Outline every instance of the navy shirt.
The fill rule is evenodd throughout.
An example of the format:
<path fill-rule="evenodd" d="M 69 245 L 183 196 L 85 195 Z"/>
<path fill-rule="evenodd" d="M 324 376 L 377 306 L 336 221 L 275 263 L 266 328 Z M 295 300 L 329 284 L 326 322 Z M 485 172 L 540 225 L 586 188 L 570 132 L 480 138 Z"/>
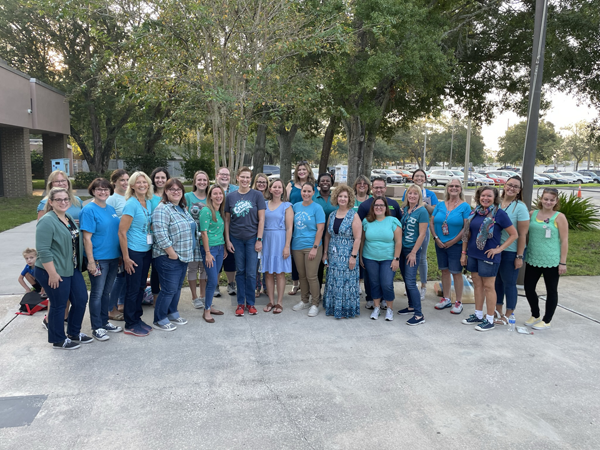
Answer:
<path fill-rule="evenodd" d="M 467 253 L 468 257 L 471 257 L 494 263 L 500 263 L 501 259 L 501 253 L 496 255 L 491 259 L 486 256 L 485 252 L 490 249 L 495 248 L 500 245 L 502 236 L 502 230 L 514 225 L 504 210 L 500 209 L 496 212 L 495 223 L 493 227 L 493 235 L 487 239 L 485 246 L 483 250 L 479 250 L 476 245 L 476 238 L 479 231 L 480 227 L 486 217 L 478 214 L 477 213 L 470 223 L 470 238 L 468 242 Z"/>

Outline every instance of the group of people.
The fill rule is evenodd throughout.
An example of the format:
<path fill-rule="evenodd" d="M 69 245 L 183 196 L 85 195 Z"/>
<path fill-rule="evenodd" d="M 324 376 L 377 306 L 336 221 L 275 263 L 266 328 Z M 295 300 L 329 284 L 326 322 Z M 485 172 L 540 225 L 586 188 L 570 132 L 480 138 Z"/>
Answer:
<path fill-rule="evenodd" d="M 40 203 L 36 236 L 37 257 L 32 276 L 47 293 L 51 305 L 43 324 L 48 328 L 48 338 L 55 348 L 71 349 L 94 340 L 107 341 L 110 333 L 122 332 L 136 336 L 146 336 L 153 330 L 172 331 L 188 322 L 178 312 L 181 289 L 187 274 L 194 307 L 203 310 L 203 318 L 208 324 L 224 313 L 213 306 L 213 297 L 220 296 L 219 273 L 225 270 L 229 295 L 238 295 L 235 316 L 256 315 L 255 298 L 265 292 L 270 300 L 262 311 L 281 314 L 287 273 L 292 273 L 292 296 L 300 292 L 300 301 L 291 308 L 295 311 L 307 309 L 309 318 L 319 314 L 321 301 L 327 315 L 338 319 L 359 316 L 362 278 L 368 308 L 374 321 L 385 311 L 385 321 L 394 320 L 394 277 L 400 269 L 408 298 L 407 306 L 397 312 L 408 317 L 407 325 L 425 324 L 422 302 L 427 289 L 427 246 L 432 238 L 442 276 L 443 297 L 435 309 L 462 313 L 463 267 L 472 273 L 475 295 L 475 313 L 463 321 L 481 332 L 493 329 L 495 324 L 504 323 L 517 306 L 516 277 L 525 260 L 527 275 L 525 287 L 533 316 L 525 324 L 538 329 L 549 328 L 556 305 L 558 278 L 567 271 L 568 231 L 566 219 L 558 210 L 558 191 L 545 188 L 536 211 L 529 212 L 521 200 L 522 180 L 518 177 L 509 178 L 501 194 L 494 187 L 481 187 L 476 191 L 474 211 L 464 200 L 461 181 L 453 178 L 446 186 L 442 202 L 426 187 L 426 172 L 417 170 L 400 203 L 386 196 L 386 180 L 359 176 L 352 187 L 342 183 L 333 189 L 333 177 L 326 172 L 315 179 L 307 162 L 297 164 L 292 181 L 286 186 L 278 179 L 271 182 L 265 174 L 253 175 L 247 166 L 236 172 L 237 185 L 232 184 L 229 169 L 221 167 L 212 186 L 206 171 L 195 172 L 191 193 L 164 168 L 156 168 L 149 177 L 140 170 L 130 175 L 120 168 L 108 179 L 96 178 L 87 189 L 92 199 L 85 207 L 75 194 L 65 173 L 57 170 L 48 177 L 47 197 Z M 152 326 L 143 320 L 142 304 L 151 266 L 150 287 L 155 300 Z M 88 270 L 91 287 L 89 302 L 92 337 L 80 331 L 88 299 L 82 272 Z M 535 287 L 542 274 L 547 288 L 546 314 L 541 318 Z M 452 278 L 457 300 L 449 300 Z M 124 329 L 110 322 L 124 320 Z"/>

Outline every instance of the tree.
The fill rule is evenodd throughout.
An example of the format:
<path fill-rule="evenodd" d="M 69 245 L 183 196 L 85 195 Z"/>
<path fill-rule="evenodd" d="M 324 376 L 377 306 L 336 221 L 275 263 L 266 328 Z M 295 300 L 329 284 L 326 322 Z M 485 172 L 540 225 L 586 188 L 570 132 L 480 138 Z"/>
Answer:
<path fill-rule="evenodd" d="M 576 123 L 561 129 L 570 132 L 565 138 L 562 145 L 563 154 L 573 158 L 575 162 L 575 171 L 577 171 L 580 161 L 587 156 L 594 146 L 591 140 L 590 129 L 587 123 L 583 121 Z"/>
<path fill-rule="evenodd" d="M 498 162 L 505 164 L 511 164 L 522 165 L 523 155 L 527 125 L 527 121 L 522 121 L 510 127 L 506 132 L 505 135 L 499 138 L 499 143 L 500 149 L 497 155 Z M 560 136 L 556 132 L 552 123 L 543 120 L 539 122 L 536 157 L 536 163 L 541 164 L 549 164 L 555 157 L 560 148 L 562 140 Z"/>

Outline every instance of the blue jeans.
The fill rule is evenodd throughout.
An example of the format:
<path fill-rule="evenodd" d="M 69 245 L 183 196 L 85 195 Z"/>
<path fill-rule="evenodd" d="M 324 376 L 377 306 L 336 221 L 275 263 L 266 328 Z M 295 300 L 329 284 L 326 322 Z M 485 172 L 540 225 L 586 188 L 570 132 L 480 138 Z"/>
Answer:
<path fill-rule="evenodd" d="M 412 250 L 403 247 L 400 258 L 400 263 L 399 265 L 405 285 L 408 298 L 408 304 L 409 308 L 413 308 L 415 316 L 422 316 L 420 291 L 419 290 L 416 283 L 416 278 L 421 256 L 421 249 L 418 250 L 416 254 L 416 265 L 410 267 L 406 259 L 408 255 Z"/>
<path fill-rule="evenodd" d="M 89 310 L 92 330 L 96 330 L 105 326 L 108 322 L 108 312 L 112 309 L 109 308 L 110 298 L 110 293 L 112 289 L 118 268 L 118 264 L 119 258 L 107 260 L 96 260 L 101 269 L 101 275 L 97 276 L 89 274 L 91 289 L 89 303 Z"/>
<path fill-rule="evenodd" d="M 516 285 L 519 269 L 515 269 L 514 262 L 516 258 L 517 252 L 504 251 L 501 255 L 501 259 L 497 276 L 495 282 L 495 288 L 497 296 L 497 305 L 503 305 L 504 301 L 504 296 L 506 296 L 506 310 L 516 310 L 518 294 Z"/>
<path fill-rule="evenodd" d="M 186 276 L 188 263 L 172 259 L 165 255 L 161 255 L 153 260 L 153 270 L 157 272 L 161 288 L 156 301 L 154 312 L 154 322 L 160 325 L 164 325 L 168 324 L 170 320 L 175 320 L 179 318 L 178 305 L 182 286 Z"/>
<path fill-rule="evenodd" d="M 47 315 L 48 327 L 48 342 L 53 343 L 63 343 L 66 338 L 64 327 L 64 318 L 67 301 L 71 300 L 71 306 L 68 317 L 67 333 L 71 336 L 78 336 L 81 331 L 81 326 L 85 313 L 87 302 L 87 287 L 80 271 L 76 268 L 72 277 L 61 277 L 63 281 L 59 283 L 58 288 L 54 289 L 50 288 L 48 284 L 49 277 L 47 271 L 36 266 L 34 270 L 36 280 L 41 284 L 48 296 L 50 301 L 50 307 Z"/>
<path fill-rule="evenodd" d="M 129 256 L 137 265 L 133 274 L 126 273 L 125 277 L 126 281 L 126 294 L 124 306 L 124 311 L 125 327 L 130 328 L 140 323 L 143 312 L 142 307 L 142 301 L 146 285 L 147 278 L 152 258 L 152 250 L 144 252 L 139 252 L 128 249 Z"/>
<path fill-rule="evenodd" d="M 426 284 L 427 282 L 428 271 L 427 250 L 430 240 L 430 232 L 428 226 L 425 237 L 420 249 L 421 253 L 421 257 L 420 262 L 418 267 L 418 271 L 421 283 L 422 284 Z"/>
<path fill-rule="evenodd" d="M 258 262 L 258 253 L 255 251 L 256 237 L 245 240 L 239 240 L 230 236 L 230 240 L 236 250 L 234 252 L 236 267 L 237 301 L 239 306 L 246 304 L 250 306 L 255 304 L 255 296 L 254 292 L 256 285 L 256 277 Z"/>
<path fill-rule="evenodd" d="M 156 270 L 154 265 L 155 263 L 155 258 L 153 258 L 151 264 L 152 270 L 150 274 L 151 282 L 151 291 L 153 295 L 158 295 L 160 291 L 160 287 L 158 271 Z"/>
<path fill-rule="evenodd" d="M 207 277 L 206 291 L 205 306 L 205 310 L 210 310 L 212 305 L 214 290 L 218 284 L 219 274 L 219 269 L 223 263 L 224 249 L 224 245 L 210 247 L 210 253 L 215 259 L 212 267 L 207 267 L 205 263 L 206 259 L 206 253 L 203 247 L 199 248 L 201 253 Z M 229 254 L 228 258 L 233 258 L 233 255 Z"/>
<path fill-rule="evenodd" d="M 111 311 L 118 305 L 124 305 L 124 301 L 126 293 L 126 285 L 125 272 L 118 273 L 118 271 L 110 294 L 109 311 Z"/>
<path fill-rule="evenodd" d="M 367 289 L 367 285 L 369 285 L 369 290 L 373 297 L 373 298 L 380 299 L 387 301 L 393 301 L 395 298 L 393 282 L 395 273 L 391 268 L 392 260 L 377 261 L 363 257 L 363 262 L 365 266 L 365 292 Z"/>

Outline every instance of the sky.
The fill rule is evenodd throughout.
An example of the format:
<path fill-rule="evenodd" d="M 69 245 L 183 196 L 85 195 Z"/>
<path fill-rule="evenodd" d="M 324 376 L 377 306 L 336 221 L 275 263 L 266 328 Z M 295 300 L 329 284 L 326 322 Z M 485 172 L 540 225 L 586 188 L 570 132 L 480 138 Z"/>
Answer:
<path fill-rule="evenodd" d="M 547 95 L 552 104 L 551 109 L 545 113 L 544 119 L 554 124 L 556 130 L 560 132 L 561 128 L 582 120 L 590 121 L 599 116 L 599 112 L 584 105 L 578 105 L 575 98 L 567 94 L 559 92 L 555 92 Z M 487 149 L 494 153 L 499 150 L 498 139 L 505 134 L 507 127 L 515 124 L 526 119 L 511 112 L 507 112 L 497 116 L 491 125 L 484 125 L 482 128 L 483 139 Z"/>

